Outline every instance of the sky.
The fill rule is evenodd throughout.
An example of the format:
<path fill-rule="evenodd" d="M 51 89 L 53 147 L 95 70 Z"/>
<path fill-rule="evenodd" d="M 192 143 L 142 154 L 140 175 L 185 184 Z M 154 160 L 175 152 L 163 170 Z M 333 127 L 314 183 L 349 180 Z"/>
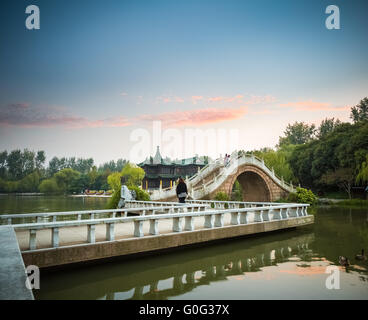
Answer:
<path fill-rule="evenodd" d="M 301 121 L 318 125 L 325 118 L 336 118 L 349 122 L 350 108 L 368 95 L 368 2 L 355 0 L 251 0 L 115 0 L 80 0 L 72 1 L 50 0 L 7 0 L 2 2 L 0 13 L 0 151 L 18 149 L 45 150 L 48 161 L 53 157 L 93 157 L 96 164 L 120 158 L 139 161 L 155 153 L 156 145 L 160 145 L 163 156 L 188 157 L 198 153 L 214 156 L 238 149 L 250 150 L 266 147 L 274 147 L 288 124 Z M 189 149 L 186 133 L 194 129 L 201 132 L 217 132 L 204 146 L 199 143 Z M 40 30 L 28 30 L 24 23 L 29 15 L 24 12 L 28 5 L 37 5 L 40 10 Z M 326 7 L 332 4 L 338 6 L 340 11 L 340 29 L 328 30 L 325 24 L 327 18 Z M 158 120 L 162 133 L 156 131 Z"/>

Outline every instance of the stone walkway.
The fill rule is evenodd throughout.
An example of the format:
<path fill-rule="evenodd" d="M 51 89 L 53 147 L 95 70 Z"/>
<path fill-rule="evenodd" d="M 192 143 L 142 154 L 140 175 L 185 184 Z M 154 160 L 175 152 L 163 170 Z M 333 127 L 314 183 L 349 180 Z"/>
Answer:
<path fill-rule="evenodd" d="M 59 228 L 59 247 L 78 244 L 87 244 L 87 226 L 77 226 L 75 227 Z M 115 224 L 115 240 L 133 238 L 134 236 L 134 222 L 128 222 L 126 223 L 119 223 Z M 51 229 L 37 230 L 37 249 L 46 248 L 51 248 L 51 236 L 52 234 Z M 29 249 L 29 231 L 23 230 L 18 230 L 16 233 L 20 249 L 23 251 Z M 172 232 L 173 219 L 168 219 L 162 219 L 158 220 L 158 229 L 160 234 L 166 234 Z M 104 224 L 96 225 L 95 236 L 97 242 L 106 241 L 106 225 Z M 194 229 L 197 230 L 204 229 L 204 217 L 194 217 Z M 149 221 L 144 221 L 143 228 L 144 235 L 149 235 Z M 231 214 L 224 214 L 224 225 L 230 225 Z M 183 231 L 184 229 L 185 219 L 183 219 L 182 223 Z"/>

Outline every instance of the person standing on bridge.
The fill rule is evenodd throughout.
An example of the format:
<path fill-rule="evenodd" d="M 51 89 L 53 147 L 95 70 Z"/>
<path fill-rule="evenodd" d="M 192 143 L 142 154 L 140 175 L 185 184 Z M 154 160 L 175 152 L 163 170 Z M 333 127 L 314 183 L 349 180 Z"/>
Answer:
<path fill-rule="evenodd" d="M 185 200 L 187 196 L 188 190 L 187 192 L 187 187 L 183 179 L 180 176 L 179 181 L 179 182 L 176 188 L 176 193 L 179 200 L 179 203 L 185 203 Z"/>

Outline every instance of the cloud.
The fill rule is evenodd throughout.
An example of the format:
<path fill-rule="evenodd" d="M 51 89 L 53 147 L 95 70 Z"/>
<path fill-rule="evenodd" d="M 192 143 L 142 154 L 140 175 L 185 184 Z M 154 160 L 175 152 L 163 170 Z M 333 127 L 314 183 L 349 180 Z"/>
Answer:
<path fill-rule="evenodd" d="M 236 95 L 231 97 L 221 96 L 210 97 L 206 100 L 210 103 L 218 103 L 216 102 L 225 103 L 234 103 L 244 105 L 252 105 L 259 104 L 274 103 L 276 100 L 276 98 L 270 95 L 260 96 L 247 94 L 247 95 L 238 94 Z"/>
<path fill-rule="evenodd" d="M 27 128 L 41 127 L 46 128 L 58 127 L 81 128 L 114 127 L 120 127 L 130 125 L 130 122 L 124 118 L 113 118 L 98 120 L 93 120 L 78 116 L 68 114 L 61 108 L 55 108 L 51 107 L 47 108 L 30 107 L 30 104 L 24 104 L 15 103 L 0 107 L 0 126 L 11 126 Z"/>
<path fill-rule="evenodd" d="M 163 95 L 156 98 L 156 100 L 157 103 L 163 102 L 164 103 L 183 103 L 184 101 L 184 99 L 178 96 L 173 96 Z"/>
<path fill-rule="evenodd" d="M 291 108 L 297 111 L 343 111 L 348 110 L 351 108 L 348 106 L 332 106 L 331 103 L 317 102 L 310 100 L 306 101 L 292 102 L 281 104 L 278 105 L 281 107 L 286 107 Z"/>
<path fill-rule="evenodd" d="M 190 97 L 192 98 L 192 103 L 195 104 L 199 101 L 202 100 L 203 100 L 203 96 L 194 96 Z"/>
<path fill-rule="evenodd" d="M 215 123 L 232 120 L 239 119 L 247 113 L 247 107 L 241 107 L 239 108 L 209 108 L 193 110 L 168 112 L 157 115 L 143 115 L 139 117 L 139 120 L 144 121 L 162 121 L 164 126 L 174 127 L 189 126 L 198 126 L 205 125 L 211 123 Z"/>
<path fill-rule="evenodd" d="M 129 94 L 125 92 L 123 92 L 119 94 L 122 96 L 127 96 Z"/>

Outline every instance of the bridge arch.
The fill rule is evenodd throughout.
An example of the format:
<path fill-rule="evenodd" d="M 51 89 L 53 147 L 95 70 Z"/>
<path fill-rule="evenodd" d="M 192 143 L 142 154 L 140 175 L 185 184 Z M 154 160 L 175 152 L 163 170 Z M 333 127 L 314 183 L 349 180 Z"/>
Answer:
<path fill-rule="evenodd" d="M 227 187 L 226 193 L 231 197 L 232 188 L 237 179 L 242 188 L 243 192 L 242 197 L 243 201 L 256 202 L 269 202 L 274 200 L 274 196 L 272 192 L 272 182 L 264 171 L 255 166 L 250 165 L 246 165 L 239 168 L 235 174 L 231 177 Z"/>

